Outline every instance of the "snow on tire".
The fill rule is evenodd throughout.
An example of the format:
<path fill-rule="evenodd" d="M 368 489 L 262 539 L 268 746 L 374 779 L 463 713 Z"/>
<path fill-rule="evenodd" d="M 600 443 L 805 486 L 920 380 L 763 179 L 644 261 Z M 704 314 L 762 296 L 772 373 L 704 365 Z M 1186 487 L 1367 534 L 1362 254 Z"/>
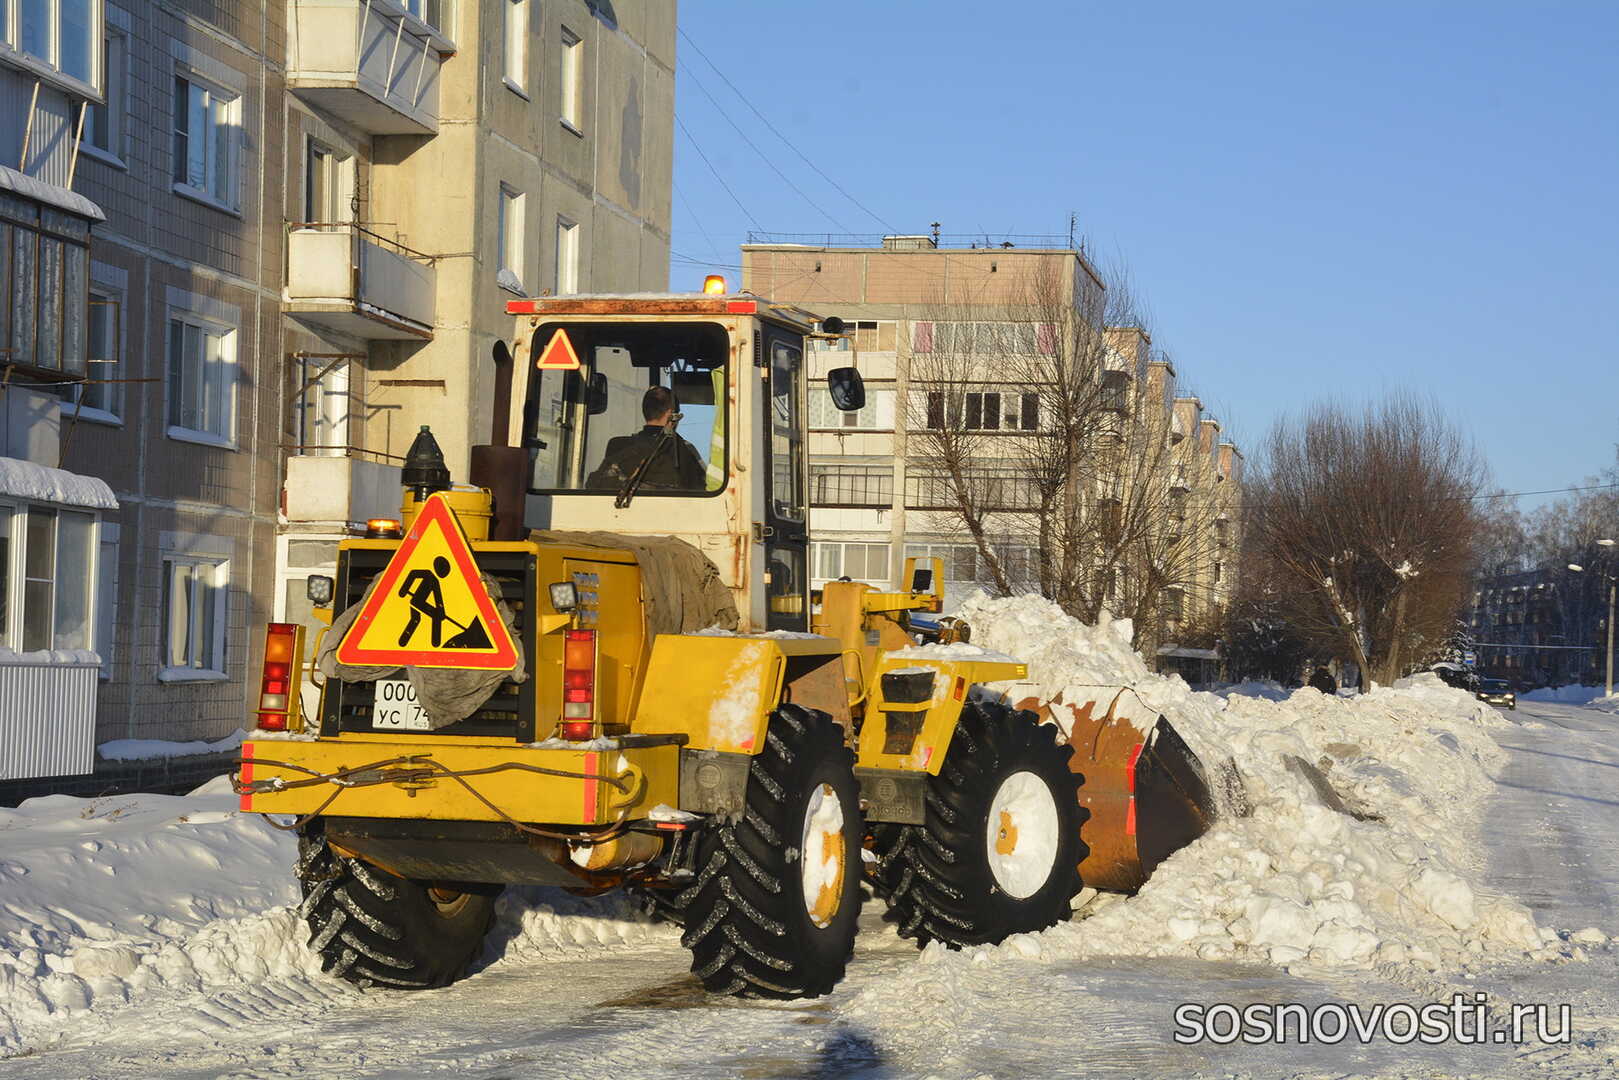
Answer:
<path fill-rule="evenodd" d="M 1067 767 L 1073 748 L 1058 741 L 1058 729 L 996 702 L 970 702 L 964 709 L 938 777 L 929 778 L 923 825 L 884 824 L 874 827 L 875 881 L 902 936 L 915 938 L 920 946 L 936 939 L 951 947 L 997 943 L 1014 933 L 1039 931 L 1069 917 L 1071 900 L 1081 887 L 1077 867 L 1083 857 L 1076 777 Z"/>
<path fill-rule="evenodd" d="M 460 977 L 478 953 L 493 919 L 500 886 L 463 885 L 451 888 L 404 879 L 367 863 L 335 854 L 319 835 L 300 836 L 299 878 L 304 897 L 301 910 L 310 928 L 309 946 L 321 956 L 322 970 L 362 987 L 375 986 L 403 989 L 423 989 L 447 985 Z"/>
<path fill-rule="evenodd" d="M 751 760 L 743 813 L 708 830 L 699 843 L 697 880 L 675 898 L 687 926 L 681 942 L 693 952 L 692 969 L 709 992 L 781 999 L 812 997 L 828 993 L 843 977 L 854 943 L 861 900 L 859 862 L 864 834 L 851 753 L 844 743 L 843 729 L 825 713 L 785 703 L 771 716 L 764 749 Z"/>

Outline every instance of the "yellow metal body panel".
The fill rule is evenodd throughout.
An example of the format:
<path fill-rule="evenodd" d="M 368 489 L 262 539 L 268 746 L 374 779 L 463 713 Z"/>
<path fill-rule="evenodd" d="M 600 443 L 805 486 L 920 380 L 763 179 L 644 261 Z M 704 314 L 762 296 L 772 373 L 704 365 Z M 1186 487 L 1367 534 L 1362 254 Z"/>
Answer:
<path fill-rule="evenodd" d="M 689 635 L 657 635 L 646 670 L 647 688 L 631 727 L 639 734 L 680 733 L 689 736 L 688 747 L 750 754 L 762 751 L 767 720 L 779 701 L 790 656 L 836 654 L 840 645 L 828 639 Z"/>
<path fill-rule="evenodd" d="M 242 747 L 241 779 L 245 782 L 279 778 L 291 782 L 309 775 L 269 763 L 285 762 L 324 774 L 356 769 L 395 757 L 422 755 L 455 771 L 484 769 L 511 763 L 622 780 L 629 788 L 625 793 L 604 779 L 551 776 L 515 768 L 466 777 L 466 782 L 514 820 L 532 824 L 598 826 L 615 822 L 623 812 L 631 820 L 643 818 L 656 804 L 678 804 L 679 752 L 673 745 L 616 749 L 580 749 L 491 744 L 483 740 L 449 736 L 402 737 L 391 734 L 347 734 L 340 739 L 296 740 L 248 740 Z M 321 813 L 336 816 L 478 821 L 504 820 L 453 778 L 438 777 L 339 789 L 327 784 L 241 796 L 241 810 L 256 813 L 301 814 L 316 812 L 337 789 L 339 794 Z"/>
<path fill-rule="evenodd" d="M 904 658 L 884 655 L 871 677 L 857 752 L 857 766 L 938 774 L 971 687 L 979 683 L 1020 679 L 1027 675 L 1026 665 L 1016 662 L 964 659 Z M 930 667 L 936 671 L 932 698 L 924 704 L 888 703 L 882 696 L 881 675 L 897 669 Z M 911 713 L 925 709 L 921 729 L 904 753 L 887 752 L 890 712 Z"/>

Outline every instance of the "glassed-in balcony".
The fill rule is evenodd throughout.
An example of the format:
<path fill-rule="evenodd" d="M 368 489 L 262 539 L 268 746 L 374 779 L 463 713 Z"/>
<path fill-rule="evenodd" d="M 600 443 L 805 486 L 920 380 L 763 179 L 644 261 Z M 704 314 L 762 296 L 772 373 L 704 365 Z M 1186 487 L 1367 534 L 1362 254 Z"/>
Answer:
<path fill-rule="evenodd" d="M 368 340 L 431 340 L 435 310 L 436 274 L 432 257 L 407 248 L 355 223 L 303 223 L 289 227 L 287 254 L 287 313 L 309 322 Z"/>
<path fill-rule="evenodd" d="M 288 87 L 308 102 L 371 134 L 437 134 L 439 115 L 439 77 L 443 61 L 456 47 L 437 27 L 449 25 L 448 0 L 290 0 Z"/>

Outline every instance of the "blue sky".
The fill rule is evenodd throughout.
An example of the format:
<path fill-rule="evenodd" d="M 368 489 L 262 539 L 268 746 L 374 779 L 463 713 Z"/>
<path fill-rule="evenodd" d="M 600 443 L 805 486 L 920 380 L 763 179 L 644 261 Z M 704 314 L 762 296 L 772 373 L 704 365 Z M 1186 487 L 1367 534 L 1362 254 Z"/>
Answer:
<path fill-rule="evenodd" d="M 825 0 L 815 4 L 684 0 L 678 52 L 672 288 L 697 288 L 708 264 L 735 264 L 747 232 L 923 232 L 936 220 L 944 233 L 1066 234 L 1070 212 L 1100 260 L 1127 264 L 1161 347 L 1240 443 L 1256 444 L 1277 416 L 1328 396 L 1351 404 L 1396 388 L 1431 392 L 1483 448 L 1497 484 L 1510 491 L 1562 487 L 1612 464 L 1619 435 L 1619 207 L 1619 3 L 1194 4 Z M 741 139 L 732 120 L 804 194 L 800 195 Z M 758 122 L 750 103 L 793 145 Z M 853 198 L 816 174 L 799 151 Z"/>

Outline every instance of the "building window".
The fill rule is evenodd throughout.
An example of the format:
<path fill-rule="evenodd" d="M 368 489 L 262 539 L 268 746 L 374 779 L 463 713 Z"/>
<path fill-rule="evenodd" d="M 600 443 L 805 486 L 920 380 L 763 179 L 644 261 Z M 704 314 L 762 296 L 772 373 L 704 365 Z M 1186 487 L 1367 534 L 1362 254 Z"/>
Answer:
<path fill-rule="evenodd" d="M 234 330 L 202 320 L 188 314 L 171 315 L 168 327 L 168 433 L 170 437 L 228 445 L 234 442 L 234 412 L 237 365 Z"/>
<path fill-rule="evenodd" d="M 304 224 L 338 225 L 352 222 L 354 218 L 352 191 L 353 163 L 352 156 L 326 145 L 311 137 L 306 144 Z"/>
<path fill-rule="evenodd" d="M 508 88 L 526 97 L 527 75 L 528 13 L 527 0 L 504 0 L 504 80 Z"/>
<path fill-rule="evenodd" d="M 890 545 L 885 543 L 837 542 L 819 542 L 812 544 L 813 577 L 818 580 L 836 580 L 843 577 L 875 584 L 885 584 L 890 578 Z"/>
<path fill-rule="evenodd" d="M 176 191 L 231 211 L 238 209 L 237 136 L 240 125 L 240 97 L 203 82 L 188 74 L 175 76 L 173 100 L 173 180 Z"/>
<path fill-rule="evenodd" d="M 0 645 L 26 652 L 49 650 L 88 650 L 92 647 L 91 630 L 93 614 L 91 584 L 94 569 L 96 514 L 42 506 L 0 506 Z"/>
<path fill-rule="evenodd" d="M 812 348 L 822 351 L 894 351 L 896 347 L 897 323 L 890 321 L 860 320 L 845 320 L 845 335 L 838 338 L 812 339 Z"/>
<path fill-rule="evenodd" d="M 917 353 L 992 355 L 1011 353 L 1029 355 L 1053 355 L 1056 351 L 1055 327 L 1049 323 L 1015 322 L 917 322 L 912 326 L 912 349 Z"/>
<path fill-rule="evenodd" d="M 859 506 L 888 508 L 892 505 L 894 471 L 890 465 L 817 464 L 811 463 L 811 502 L 817 506 Z"/>
<path fill-rule="evenodd" d="M 0 363 L 75 375 L 84 375 L 88 260 L 89 223 L 84 219 L 0 192 L 0 295 L 8 299 L 0 305 Z"/>
<path fill-rule="evenodd" d="M 867 383 L 866 403 L 861 409 L 848 412 L 838 410 L 834 405 L 824 382 L 813 382 L 809 392 L 809 424 L 812 429 L 859 431 L 893 431 L 895 393 L 893 389 L 874 388 Z"/>
<path fill-rule="evenodd" d="M 105 104 L 90 104 L 86 120 L 85 145 L 115 159 L 122 157 L 122 136 L 125 107 L 125 78 L 127 47 L 127 39 L 122 33 L 109 30 L 104 37 L 102 55 Z"/>
<path fill-rule="evenodd" d="M 110 677 L 116 629 L 116 599 L 119 573 L 118 554 L 120 528 L 117 524 L 102 522 L 100 532 L 96 613 L 96 633 L 95 648 L 101 659 L 102 677 Z"/>
<path fill-rule="evenodd" d="M 20 27 L 14 37 L 5 11 L 11 6 L 8 0 L 0 0 L 0 39 L 13 44 L 22 52 L 87 85 L 96 86 L 96 42 L 100 39 L 101 9 L 99 0 L 17 0 L 16 10 L 20 18 Z"/>
<path fill-rule="evenodd" d="M 561 92 L 560 107 L 560 120 L 573 131 L 582 133 L 583 55 L 583 43 L 581 38 L 566 27 L 562 27 L 560 32 L 561 50 L 560 81 Z"/>
<path fill-rule="evenodd" d="M 1121 413 L 1129 412 L 1129 399 L 1132 381 L 1128 373 L 1117 371 L 1108 371 L 1103 373 L 1100 395 L 1100 407 L 1105 410 Z"/>
<path fill-rule="evenodd" d="M 497 281 L 503 287 L 520 295 L 524 294 L 524 281 L 526 270 L 524 251 L 525 211 L 526 196 L 503 183 L 500 187 L 497 227 L 498 231 L 498 246 L 497 259 L 499 266 Z"/>
<path fill-rule="evenodd" d="M 975 546 L 954 544 L 905 543 L 904 548 L 904 557 L 923 559 L 935 557 L 942 559 L 945 581 L 964 582 L 974 582 L 977 577 L 978 552 Z"/>
<path fill-rule="evenodd" d="M 444 32 L 446 21 L 446 9 L 450 6 L 442 0 L 399 0 L 404 10 L 437 31 Z"/>
<path fill-rule="evenodd" d="M 184 678 L 199 675 L 225 676 L 226 587 L 228 582 L 228 564 L 225 560 L 166 553 L 162 555 L 164 600 L 163 617 L 163 670 L 159 677 Z"/>
<path fill-rule="evenodd" d="M 925 391 L 925 425 L 928 430 L 1003 431 L 1034 431 L 1039 429 L 1039 395 L 1032 392 L 1005 392 L 997 391 L 965 392 Z"/>
<path fill-rule="evenodd" d="M 122 408 L 121 383 L 116 381 L 121 370 L 119 364 L 121 353 L 121 299 L 111 292 L 99 288 L 91 290 L 88 311 L 88 382 L 64 386 L 64 411 L 79 418 L 102 422 L 118 423 Z"/>
<path fill-rule="evenodd" d="M 561 295 L 579 292 L 579 225 L 559 215 L 557 222 L 556 249 L 556 294 Z"/>

